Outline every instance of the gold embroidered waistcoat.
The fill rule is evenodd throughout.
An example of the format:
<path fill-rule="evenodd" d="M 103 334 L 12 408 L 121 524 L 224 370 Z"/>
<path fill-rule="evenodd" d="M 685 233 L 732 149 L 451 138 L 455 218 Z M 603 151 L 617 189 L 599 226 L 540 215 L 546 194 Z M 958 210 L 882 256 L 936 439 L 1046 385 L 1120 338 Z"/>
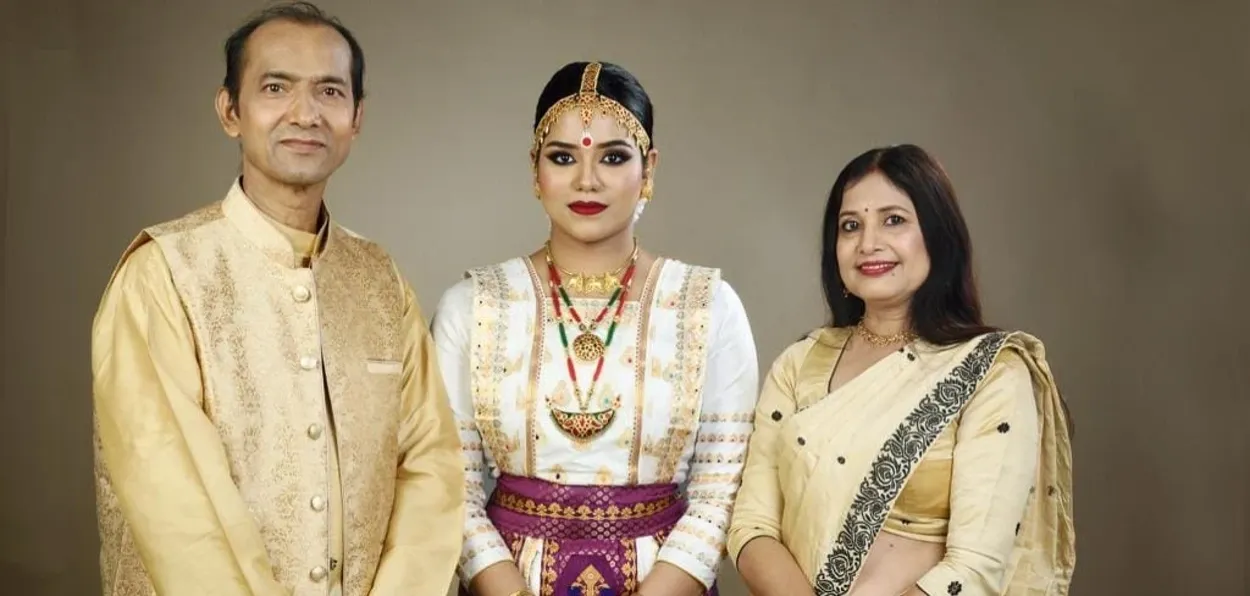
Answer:
<path fill-rule="evenodd" d="M 308 267 L 292 252 L 289 241 L 264 218 L 236 184 L 227 198 L 174 221 L 148 228 L 132 243 L 126 254 L 153 240 L 163 253 L 194 333 L 203 382 L 202 408 L 218 431 L 232 477 L 263 538 L 275 580 L 299 594 L 327 594 L 327 582 L 310 578 L 310 570 L 329 565 L 329 520 L 325 504 L 330 492 L 329 441 L 336 437 L 343 494 L 343 595 L 365 595 L 373 582 L 388 529 L 395 491 L 400 403 L 403 286 L 392 260 L 379 246 L 331 222 L 325 227 L 323 248 Z M 117 571 L 117 585 L 150 585 L 110 488 L 106 471 L 97 466 L 102 544 L 101 563 Z"/>

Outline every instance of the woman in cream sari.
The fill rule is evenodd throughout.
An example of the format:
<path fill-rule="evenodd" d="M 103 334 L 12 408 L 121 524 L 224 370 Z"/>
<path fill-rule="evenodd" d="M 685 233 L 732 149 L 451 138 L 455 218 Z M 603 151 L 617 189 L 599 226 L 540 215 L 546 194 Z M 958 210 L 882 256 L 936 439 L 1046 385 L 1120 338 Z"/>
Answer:
<path fill-rule="evenodd" d="M 972 269 L 970 240 L 951 185 L 942 168 L 919 147 L 898 146 L 868 151 L 847 165 L 832 188 L 824 220 L 822 278 L 834 322 L 791 346 L 774 363 L 757 405 L 756 425 L 730 531 L 728 551 L 754 595 L 881 596 L 1066 595 L 1075 563 L 1070 440 L 1067 412 L 1048 367 L 1042 342 L 1026 333 L 1000 331 L 983 325 Z"/>

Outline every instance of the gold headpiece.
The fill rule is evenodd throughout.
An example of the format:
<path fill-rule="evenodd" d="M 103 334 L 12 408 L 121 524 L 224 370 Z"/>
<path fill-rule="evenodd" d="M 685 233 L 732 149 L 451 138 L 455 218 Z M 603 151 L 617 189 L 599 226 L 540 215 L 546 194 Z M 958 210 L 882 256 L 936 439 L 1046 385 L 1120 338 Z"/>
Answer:
<path fill-rule="evenodd" d="M 597 84 L 602 65 L 597 62 L 591 62 L 585 68 L 582 75 L 580 89 L 576 94 L 565 97 L 555 103 L 546 111 L 536 127 L 531 156 L 535 161 L 551 126 L 570 109 L 576 108 L 580 110 L 583 126 L 583 135 L 580 142 L 585 147 L 591 146 L 594 141 L 589 132 L 589 127 L 597 113 L 613 118 L 633 136 L 641 152 L 645 155 L 650 148 L 650 139 L 644 128 L 632 112 L 619 103 L 612 99 L 597 93 Z"/>

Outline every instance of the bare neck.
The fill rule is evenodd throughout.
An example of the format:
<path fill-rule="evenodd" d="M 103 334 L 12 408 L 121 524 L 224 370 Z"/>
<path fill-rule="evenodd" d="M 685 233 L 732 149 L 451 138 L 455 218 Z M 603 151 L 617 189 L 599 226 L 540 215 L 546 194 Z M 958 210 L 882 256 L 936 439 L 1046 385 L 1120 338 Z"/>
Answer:
<path fill-rule="evenodd" d="M 293 186 L 275 182 L 258 173 L 249 174 L 249 169 L 245 164 L 242 185 L 245 193 L 255 206 L 268 217 L 290 228 L 312 233 L 317 231 L 319 225 L 326 182 L 305 186 Z"/>

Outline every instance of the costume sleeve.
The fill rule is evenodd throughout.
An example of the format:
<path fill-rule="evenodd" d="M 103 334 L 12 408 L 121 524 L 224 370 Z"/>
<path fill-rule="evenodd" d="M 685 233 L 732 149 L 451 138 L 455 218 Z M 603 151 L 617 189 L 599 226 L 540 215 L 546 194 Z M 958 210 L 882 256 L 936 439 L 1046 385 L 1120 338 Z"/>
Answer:
<path fill-rule="evenodd" d="M 758 361 L 753 335 L 740 298 L 727 283 L 722 282 L 715 296 L 712 309 L 714 332 L 711 336 L 700 420 L 691 462 L 688 492 L 690 504 L 686 513 L 678 522 L 660 549 L 657 559 L 677 566 L 709 588 L 716 578 L 718 566 L 725 550 L 726 535 L 741 478 L 758 390 Z"/>
<path fill-rule="evenodd" d="M 464 479 L 460 458 L 460 444 L 454 417 L 447 400 L 434 342 L 412 288 L 398 273 L 404 298 L 404 327 L 405 333 L 401 385 L 401 417 L 398 436 L 399 457 L 396 479 L 396 491 L 387 538 L 371 594 L 444 594 L 452 583 L 462 539 Z"/>
<path fill-rule="evenodd" d="M 728 538 L 728 553 L 735 566 L 744 546 L 755 538 L 766 537 L 781 541 L 781 519 L 784 502 L 777 466 L 778 444 L 781 426 L 796 412 L 796 382 L 800 363 L 813 343 L 809 339 L 792 345 L 775 360 L 765 378 L 754 415 L 754 426 L 745 465 L 741 487 L 737 496 Z"/>
<path fill-rule="evenodd" d="M 287 593 L 274 579 L 262 536 L 232 479 L 226 454 L 217 429 L 202 409 L 203 386 L 191 327 L 160 248 L 151 241 L 136 248 L 119 266 L 104 295 L 92 326 L 93 397 L 99 461 L 104 471 L 102 495 L 113 494 L 153 587 L 161 594 L 211 593 L 267 596 Z"/>
<path fill-rule="evenodd" d="M 466 585 L 481 571 L 494 564 L 512 559 L 510 551 L 486 514 L 486 496 L 483 481 L 487 466 L 482 437 L 477 428 L 471 389 L 470 352 L 471 331 L 473 324 L 473 286 L 471 280 L 464 280 L 448 290 L 441 299 L 433 323 L 433 331 L 450 403 L 455 416 L 460 438 L 466 505 L 466 513 L 462 524 L 463 543 L 459 560 L 459 576 Z"/>
<path fill-rule="evenodd" d="M 1013 351 L 1004 349 L 961 415 L 953 456 L 950 521 L 945 558 L 916 583 L 929 595 L 989 596 L 1001 594 L 1008 562 L 1034 479 L 1039 455 L 1039 422 L 1031 374 L 1021 357 Z"/>

